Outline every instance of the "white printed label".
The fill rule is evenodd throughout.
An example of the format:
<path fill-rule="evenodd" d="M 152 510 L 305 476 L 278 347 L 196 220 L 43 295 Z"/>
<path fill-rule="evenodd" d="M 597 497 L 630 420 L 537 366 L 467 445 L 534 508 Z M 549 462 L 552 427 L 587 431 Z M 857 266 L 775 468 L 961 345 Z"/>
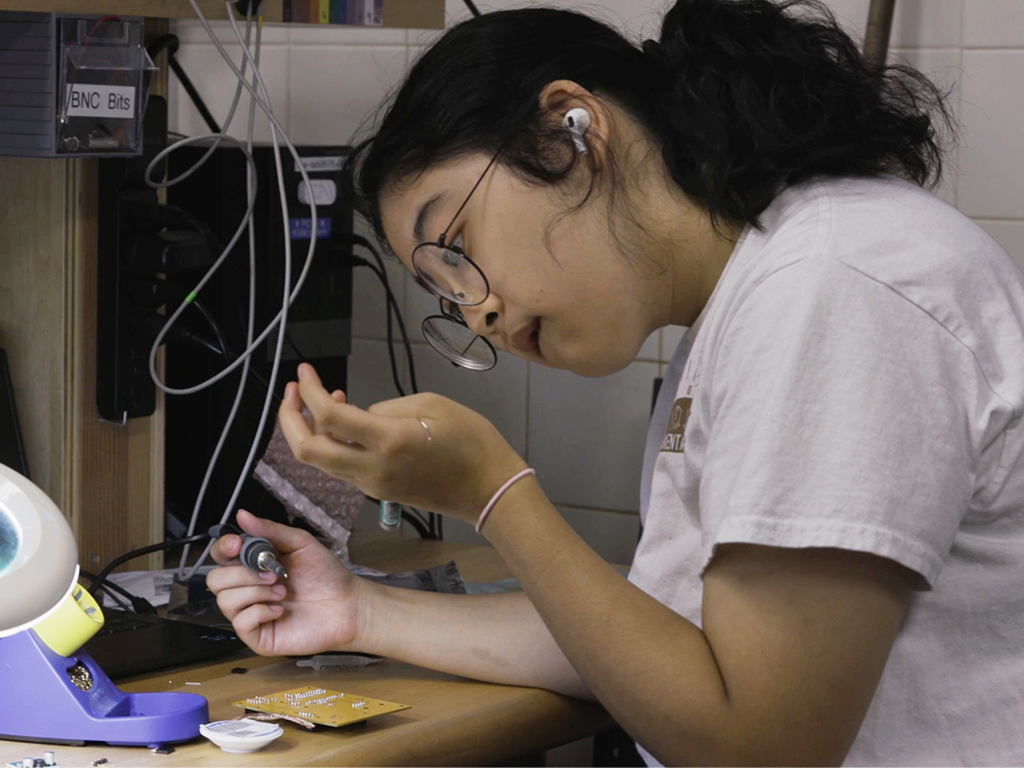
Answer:
<path fill-rule="evenodd" d="M 337 198 L 337 187 L 334 181 L 329 179 L 311 179 L 310 183 L 313 193 L 313 201 L 318 205 L 330 205 L 334 204 Z M 300 203 L 308 206 L 310 203 L 310 195 L 305 182 L 300 181 L 298 187 L 297 195 Z"/>
<path fill-rule="evenodd" d="M 308 172 L 336 171 L 341 169 L 345 158 L 338 156 L 324 156 L 322 157 L 305 157 L 301 158 L 302 167 Z M 295 163 L 295 173 L 300 171 L 299 162 Z"/>
<path fill-rule="evenodd" d="M 135 118 L 135 88 L 130 86 L 116 86 L 81 84 L 70 84 L 68 88 L 66 103 L 68 116 L 85 116 L 98 117 Z"/>

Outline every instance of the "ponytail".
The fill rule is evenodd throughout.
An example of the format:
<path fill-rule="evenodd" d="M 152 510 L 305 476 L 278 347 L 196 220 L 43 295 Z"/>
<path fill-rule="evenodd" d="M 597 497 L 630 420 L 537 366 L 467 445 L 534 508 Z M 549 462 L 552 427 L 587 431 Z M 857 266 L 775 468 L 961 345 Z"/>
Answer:
<path fill-rule="evenodd" d="M 909 67 L 894 66 L 877 73 L 870 70 L 853 40 L 839 26 L 827 8 L 815 2 L 774 3 L 763 0 L 680 0 L 664 17 L 659 40 L 644 43 L 645 58 L 666 69 L 666 91 L 654 103 L 646 126 L 660 142 L 665 163 L 678 186 L 704 203 L 713 216 L 752 224 L 782 189 L 816 176 L 898 176 L 925 187 L 941 178 L 942 152 L 935 120 L 952 134 L 952 123 L 943 95 L 925 76 Z"/>

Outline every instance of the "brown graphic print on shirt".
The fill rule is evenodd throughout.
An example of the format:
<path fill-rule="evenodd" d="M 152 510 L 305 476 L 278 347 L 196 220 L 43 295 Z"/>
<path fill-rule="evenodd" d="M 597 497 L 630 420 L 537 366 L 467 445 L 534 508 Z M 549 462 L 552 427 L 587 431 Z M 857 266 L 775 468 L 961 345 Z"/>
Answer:
<path fill-rule="evenodd" d="M 685 445 L 684 433 L 692 402 L 692 397 L 678 398 L 674 403 L 671 411 L 667 431 L 662 443 L 660 451 L 664 452 L 683 453 Z"/>

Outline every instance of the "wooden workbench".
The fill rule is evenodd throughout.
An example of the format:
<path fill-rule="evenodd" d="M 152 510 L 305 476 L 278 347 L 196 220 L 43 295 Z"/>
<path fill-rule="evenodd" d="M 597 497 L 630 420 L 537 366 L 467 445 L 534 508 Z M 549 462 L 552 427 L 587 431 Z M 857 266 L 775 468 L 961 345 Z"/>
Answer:
<path fill-rule="evenodd" d="M 264 658 L 247 653 L 222 661 L 142 676 L 120 684 L 125 691 L 178 691 L 203 694 L 209 701 L 211 720 L 233 719 L 242 713 L 230 702 L 312 683 L 329 689 L 412 705 L 411 709 L 369 720 L 365 725 L 336 729 L 320 727 L 310 733 L 290 723 L 283 723 L 285 734 L 262 751 L 243 755 L 226 754 L 202 737 L 176 748 L 171 756 L 154 755 L 148 749 L 95 745 L 64 747 L 0 741 L 0 764 L 27 756 L 40 757 L 45 749 L 52 749 L 61 768 L 91 767 L 93 761 L 105 757 L 112 766 L 208 766 L 465 765 L 508 764 L 518 756 L 548 749 L 592 735 L 613 724 L 603 708 L 536 689 L 480 683 L 390 660 L 356 670 L 322 671 L 296 667 L 294 660 Z M 353 562 L 391 572 L 441 564 L 453 558 L 466 581 L 487 582 L 509 577 L 509 571 L 492 548 L 445 542 L 429 542 L 376 533 L 357 533 L 351 547 Z M 231 674 L 236 667 L 246 667 L 246 674 Z"/>

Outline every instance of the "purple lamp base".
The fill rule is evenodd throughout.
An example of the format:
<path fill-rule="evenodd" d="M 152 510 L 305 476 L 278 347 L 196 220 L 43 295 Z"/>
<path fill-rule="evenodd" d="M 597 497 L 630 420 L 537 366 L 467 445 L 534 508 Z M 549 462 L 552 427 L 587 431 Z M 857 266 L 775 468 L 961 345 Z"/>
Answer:
<path fill-rule="evenodd" d="M 67 743 L 97 741 L 120 746 L 146 746 L 151 748 L 189 740 L 199 735 L 199 725 L 209 722 L 208 705 L 205 697 L 187 693 L 125 693 L 118 689 L 87 653 L 77 653 L 65 658 L 57 655 L 29 629 L 0 640 L 0 738 Z M 84 690 L 74 683 L 73 677 L 83 683 Z"/>

